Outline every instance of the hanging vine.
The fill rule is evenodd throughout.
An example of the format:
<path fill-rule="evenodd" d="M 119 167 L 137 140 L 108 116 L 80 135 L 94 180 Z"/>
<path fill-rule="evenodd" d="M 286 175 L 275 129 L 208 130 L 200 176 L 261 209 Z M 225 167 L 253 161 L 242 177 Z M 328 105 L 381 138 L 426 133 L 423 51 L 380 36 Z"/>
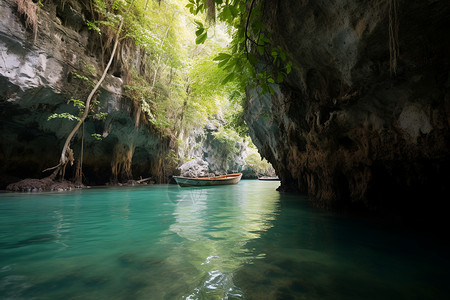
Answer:
<path fill-rule="evenodd" d="M 390 63 L 390 70 L 391 74 L 396 74 L 398 61 L 399 57 L 399 41 L 398 34 L 399 28 L 398 5 L 398 0 L 389 0 L 389 41 Z"/>

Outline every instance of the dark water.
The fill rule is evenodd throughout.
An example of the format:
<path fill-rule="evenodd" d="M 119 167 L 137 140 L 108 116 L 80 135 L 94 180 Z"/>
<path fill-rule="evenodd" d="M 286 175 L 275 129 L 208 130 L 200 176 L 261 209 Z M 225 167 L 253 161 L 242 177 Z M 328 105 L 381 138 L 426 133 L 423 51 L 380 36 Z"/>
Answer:
<path fill-rule="evenodd" d="M 383 228 L 377 225 L 312 209 L 302 196 L 284 195 L 276 192 L 277 182 L 243 181 L 237 185 L 205 188 L 180 188 L 174 185 L 165 185 L 131 188 L 94 189 L 65 193 L 27 194 L 0 194 L 0 299 L 449 299 L 449 254 L 446 248 L 421 235 Z"/>

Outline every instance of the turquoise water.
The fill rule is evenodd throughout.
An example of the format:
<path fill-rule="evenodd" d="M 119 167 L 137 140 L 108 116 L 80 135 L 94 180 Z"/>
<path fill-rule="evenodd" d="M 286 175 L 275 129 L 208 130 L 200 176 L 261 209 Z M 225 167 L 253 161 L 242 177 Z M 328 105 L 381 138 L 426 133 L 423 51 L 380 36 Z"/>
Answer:
<path fill-rule="evenodd" d="M 175 185 L 160 185 L 141 187 L 102 188 L 63 193 L 23 194 L 0 193 L 0 299 L 443 299 L 449 296 L 448 280 L 449 260 L 447 250 L 423 236 L 383 228 L 374 224 L 310 208 L 305 197 L 281 194 L 275 191 L 279 183 L 244 180 L 237 185 L 202 188 L 180 188 Z"/>

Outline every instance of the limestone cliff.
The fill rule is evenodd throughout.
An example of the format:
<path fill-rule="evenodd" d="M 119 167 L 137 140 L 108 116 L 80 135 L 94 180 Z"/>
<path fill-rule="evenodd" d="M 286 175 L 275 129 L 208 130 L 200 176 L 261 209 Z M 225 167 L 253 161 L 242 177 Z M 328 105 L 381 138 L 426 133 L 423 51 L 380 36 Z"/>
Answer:
<path fill-rule="evenodd" d="M 87 65 L 99 79 L 104 64 L 98 50 L 98 35 L 87 28 L 85 21 L 89 14 L 89 9 L 83 6 L 83 1 L 46 1 L 43 9 L 37 9 L 38 15 L 34 34 L 33 28 L 27 28 L 24 15 L 18 12 L 16 2 L 11 0 L 0 0 L 0 112 L 0 168 L 1 188 L 15 180 L 28 177 L 40 178 L 46 175 L 41 171 L 57 164 L 65 138 L 76 122 L 63 119 L 46 120 L 53 113 L 69 112 L 76 115 L 77 111 L 69 101 L 72 97 L 81 99 L 90 88 L 81 89 L 81 83 L 75 74 L 85 75 Z M 138 106 L 123 95 L 124 75 L 119 64 L 115 64 L 101 88 L 97 110 L 108 114 L 105 120 L 95 120 L 91 118 L 84 124 L 84 176 L 87 184 L 102 184 L 109 181 L 125 181 L 133 177 L 162 176 L 158 169 L 161 162 L 160 153 L 168 150 L 169 140 L 146 123 Z M 81 145 L 81 131 L 72 143 L 72 147 L 79 157 Z M 139 52 L 138 49 L 126 49 L 125 44 L 122 54 Z M 141 69 L 138 55 L 132 61 L 137 69 Z M 98 141 L 90 134 L 101 134 L 102 140 Z M 66 172 L 71 175 L 72 169 Z"/>
<path fill-rule="evenodd" d="M 272 42 L 286 50 L 295 68 L 286 81 L 274 87 L 275 94 L 261 96 L 255 91 L 249 91 L 248 101 L 245 113 L 253 141 L 263 155 L 272 163 L 281 179 L 280 190 L 307 192 L 316 205 L 331 208 L 362 207 L 377 211 L 403 211 L 403 216 L 410 210 L 419 213 L 425 207 L 432 207 L 440 202 L 449 191 L 450 67 L 450 35 L 446 33 L 450 27 L 450 5 L 448 1 L 400 1 L 396 0 L 382 1 L 279 1 L 265 1 L 263 18 L 272 34 Z"/>
<path fill-rule="evenodd" d="M 220 117 L 216 115 L 213 119 L 209 120 L 205 127 L 192 130 L 187 136 L 183 138 L 183 147 L 179 148 L 179 156 L 184 158 L 191 159 L 195 158 L 207 163 L 207 169 L 206 173 L 210 173 L 211 176 L 216 175 L 223 175 L 229 173 L 243 172 L 243 178 L 257 178 L 256 172 L 247 164 L 246 160 L 248 153 L 248 146 L 249 142 L 235 134 L 232 136 L 220 136 L 220 131 L 224 132 L 224 120 Z"/>

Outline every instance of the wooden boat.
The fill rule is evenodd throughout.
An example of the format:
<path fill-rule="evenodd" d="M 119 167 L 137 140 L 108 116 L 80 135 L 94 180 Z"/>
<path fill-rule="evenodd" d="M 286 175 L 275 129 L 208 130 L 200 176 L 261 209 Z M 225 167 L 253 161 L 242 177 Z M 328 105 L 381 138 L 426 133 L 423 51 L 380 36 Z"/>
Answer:
<path fill-rule="evenodd" d="M 237 184 L 240 180 L 242 176 L 242 173 L 238 173 L 234 174 L 231 174 L 213 177 L 201 177 L 193 178 L 177 176 L 173 176 L 173 177 L 180 187 L 198 186 L 203 186 L 224 185 Z"/>
<path fill-rule="evenodd" d="M 280 180 L 278 176 L 273 177 L 263 176 L 264 177 L 260 177 L 257 179 L 264 181 L 278 181 Z"/>

